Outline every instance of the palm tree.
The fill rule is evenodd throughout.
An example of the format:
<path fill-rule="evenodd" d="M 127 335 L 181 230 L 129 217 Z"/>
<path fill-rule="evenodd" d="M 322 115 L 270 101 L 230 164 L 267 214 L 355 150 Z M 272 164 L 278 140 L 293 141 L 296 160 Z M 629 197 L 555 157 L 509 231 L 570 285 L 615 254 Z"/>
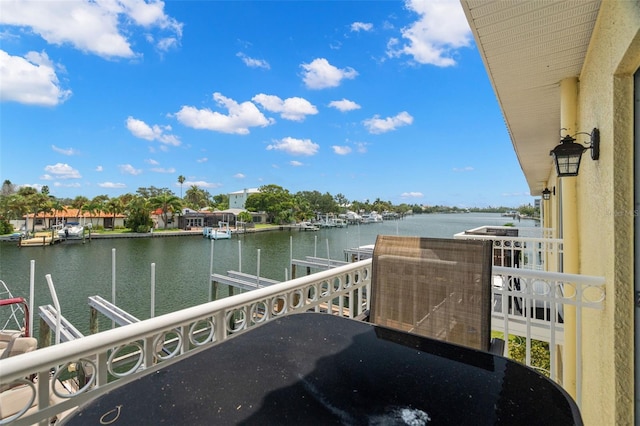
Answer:
<path fill-rule="evenodd" d="M 87 197 L 83 196 L 76 196 L 72 202 L 71 205 L 73 208 L 77 209 L 76 220 L 80 219 L 79 218 L 80 212 L 82 212 L 83 208 L 84 205 L 89 203 L 89 199 Z"/>
<path fill-rule="evenodd" d="M 184 199 L 189 207 L 198 210 L 205 207 L 209 204 L 209 195 L 208 191 L 202 189 L 195 185 L 192 185 L 186 192 Z"/>
<path fill-rule="evenodd" d="M 35 189 L 31 187 L 23 187 L 18 191 L 18 195 L 24 199 L 24 203 L 27 209 L 27 212 L 33 212 L 34 219 L 32 223 L 32 232 L 35 232 L 35 228 L 36 218 L 38 214 L 45 206 L 48 201 L 48 197 L 44 194 L 40 193 Z"/>
<path fill-rule="evenodd" d="M 186 180 L 184 176 L 179 174 L 178 179 L 177 179 L 180 185 L 181 190 L 180 197 L 182 200 L 183 196 L 182 190 L 183 188 L 183 184 L 185 181 Z"/>
<path fill-rule="evenodd" d="M 181 211 L 182 205 L 182 200 L 170 192 L 166 192 L 162 194 L 149 199 L 149 204 L 152 209 L 160 209 L 162 218 L 164 223 L 164 229 L 167 229 L 168 221 L 168 213 L 170 212 L 174 214 Z"/>
<path fill-rule="evenodd" d="M 122 213 L 124 209 L 124 206 L 120 198 L 112 198 L 106 202 L 105 207 L 105 211 L 113 215 L 112 225 L 112 229 L 114 229 L 116 220 L 115 219 L 117 214 Z"/>
<path fill-rule="evenodd" d="M 51 200 L 51 207 L 53 211 L 54 216 L 56 216 L 56 222 L 58 221 L 57 214 L 58 216 L 58 212 L 60 212 L 66 211 L 66 210 L 65 206 L 61 203 L 59 199 L 53 198 Z"/>

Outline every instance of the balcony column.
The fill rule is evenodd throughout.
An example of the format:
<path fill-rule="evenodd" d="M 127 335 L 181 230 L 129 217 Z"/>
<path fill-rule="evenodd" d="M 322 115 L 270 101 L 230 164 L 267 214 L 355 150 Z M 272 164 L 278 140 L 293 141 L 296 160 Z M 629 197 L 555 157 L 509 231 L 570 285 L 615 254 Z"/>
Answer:
<path fill-rule="evenodd" d="M 561 187 L 561 224 L 563 243 L 563 253 L 562 272 L 579 274 L 579 258 L 578 219 L 576 185 L 576 177 L 564 177 L 558 180 Z M 563 386 L 572 397 L 576 398 L 576 307 L 569 305 L 564 305 L 564 317 L 565 339 L 563 359 Z M 568 78 L 560 81 L 561 109 L 560 126 L 563 130 L 561 136 L 568 134 L 572 135 L 576 133 L 578 86 L 578 78 Z M 566 294 L 566 297 L 571 297 L 571 294 Z"/>

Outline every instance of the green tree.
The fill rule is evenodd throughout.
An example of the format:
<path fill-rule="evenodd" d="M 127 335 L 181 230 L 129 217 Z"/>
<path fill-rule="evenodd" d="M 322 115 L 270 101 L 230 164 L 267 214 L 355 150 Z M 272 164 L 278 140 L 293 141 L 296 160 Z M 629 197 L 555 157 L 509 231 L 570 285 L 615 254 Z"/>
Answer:
<path fill-rule="evenodd" d="M 51 204 L 51 208 L 53 213 L 56 218 L 56 221 L 58 221 L 58 212 L 65 212 L 66 208 L 59 199 L 55 198 L 51 198 L 50 202 Z"/>
<path fill-rule="evenodd" d="M 27 204 L 26 197 L 16 193 L 6 197 L 2 197 L 3 202 L 2 205 L 2 212 L 3 216 L 8 218 L 17 220 L 22 219 L 29 210 Z"/>
<path fill-rule="evenodd" d="M 229 196 L 226 194 L 219 194 L 212 197 L 213 206 L 218 209 L 221 210 L 225 210 L 229 208 Z"/>
<path fill-rule="evenodd" d="M 73 200 L 71 204 L 71 206 L 75 209 L 77 209 L 76 220 L 78 220 L 80 214 L 83 210 L 84 206 L 89 203 L 89 199 L 87 197 L 83 196 L 76 196 Z"/>
<path fill-rule="evenodd" d="M 196 210 L 209 206 L 209 193 L 195 185 L 192 185 L 186 192 L 184 199 L 187 206 Z"/>
<path fill-rule="evenodd" d="M 241 211 L 237 216 L 237 221 L 243 223 L 243 227 L 246 231 L 247 224 L 248 223 L 252 223 L 252 217 L 250 213 L 246 211 Z"/>
<path fill-rule="evenodd" d="M 137 189 L 136 193 L 146 199 L 149 199 L 153 197 L 159 196 L 165 193 L 169 192 L 173 193 L 167 188 L 158 188 L 154 186 L 149 186 L 151 187 L 141 187 Z"/>
<path fill-rule="evenodd" d="M 164 224 L 164 229 L 166 229 L 168 224 L 168 214 L 170 213 L 174 214 L 180 212 L 182 208 L 182 203 L 181 199 L 175 196 L 172 192 L 168 191 L 160 195 L 156 196 L 149 199 L 149 204 L 151 208 L 155 210 L 160 208 L 162 217 Z"/>
<path fill-rule="evenodd" d="M 295 194 L 297 199 L 298 200 L 303 201 L 304 200 L 309 207 L 314 213 L 321 214 L 334 213 L 339 211 L 339 207 L 333 196 L 328 193 L 322 194 L 318 191 L 302 191 Z"/>
<path fill-rule="evenodd" d="M 124 209 L 124 205 L 121 198 L 117 197 L 116 198 L 112 198 L 107 201 L 104 206 L 104 210 L 108 213 L 113 215 L 112 225 L 112 229 L 115 228 L 116 218 L 117 214 L 123 213 Z"/>
<path fill-rule="evenodd" d="M 133 196 L 129 201 L 126 208 L 126 215 L 125 226 L 134 232 L 143 233 L 149 232 L 153 223 L 149 211 L 149 203 L 143 196 Z"/>
<path fill-rule="evenodd" d="M 315 213 L 307 199 L 299 195 L 301 193 L 297 193 L 294 197 L 293 215 L 293 219 L 298 222 L 307 220 L 311 219 L 315 217 Z"/>
<path fill-rule="evenodd" d="M 103 211 L 105 204 L 110 198 L 106 195 L 99 195 L 84 204 L 81 209 L 84 212 L 89 214 L 90 223 L 93 225 L 93 218 Z"/>
<path fill-rule="evenodd" d="M 35 228 L 36 218 L 40 212 L 47 208 L 47 204 L 49 199 L 46 195 L 38 192 L 35 188 L 29 187 L 21 187 L 18 192 L 19 196 L 23 197 L 27 212 L 32 213 L 34 218 L 31 225 L 32 227 L 32 232 L 35 232 Z"/>
<path fill-rule="evenodd" d="M 269 222 L 285 223 L 293 218 L 292 214 L 293 208 L 293 196 L 285 189 L 277 185 L 272 184 L 259 187 L 259 192 L 254 194 L 249 195 L 245 204 L 245 208 L 250 211 L 263 211 L 267 213 Z"/>
<path fill-rule="evenodd" d="M 339 211 L 342 212 L 346 211 L 347 207 L 349 203 L 348 199 L 341 193 L 337 193 L 339 194 L 335 195 L 334 199 L 339 208 Z"/>

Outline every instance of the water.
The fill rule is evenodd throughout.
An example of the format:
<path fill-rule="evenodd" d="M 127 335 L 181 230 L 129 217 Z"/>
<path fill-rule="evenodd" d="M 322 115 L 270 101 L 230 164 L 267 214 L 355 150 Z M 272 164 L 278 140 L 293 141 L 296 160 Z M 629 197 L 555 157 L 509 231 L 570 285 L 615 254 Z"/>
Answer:
<path fill-rule="evenodd" d="M 35 259 L 35 307 L 53 303 L 44 275 L 50 274 L 55 285 L 63 315 L 83 333 L 88 334 L 90 310 L 87 301 L 88 296 L 99 295 L 108 300 L 112 300 L 112 248 L 116 253 L 116 304 L 140 319 L 150 318 L 151 309 L 151 264 L 155 263 L 156 284 L 155 316 L 208 302 L 211 241 L 198 236 L 179 237 L 93 240 L 89 243 L 65 243 L 48 247 L 17 248 L 14 243 L 0 243 L 0 278 L 8 285 L 14 296 L 28 297 L 30 261 Z M 450 238 L 456 233 L 483 225 L 502 225 L 513 220 L 494 214 L 472 214 L 417 215 L 401 220 L 342 228 L 322 229 L 316 232 L 274 231 L 234 236 L 231 240 L 219 240 L 214 242 L 213 272 L 223 274 L 228 270 L 240 270 L 245 273 L 256 274 L 258 253 L 260 249 L 260 276 L 285 281 L 285 269 L 290 276 L 290 251 L 293 246 L 293 258 L 302 259 L 306 256 L 327 257 L 327 245 L 330 259 L 345 260 L 343 249 L 374 243 L 377 234 L 410 235 Z M 535 226 L 535 221 L 523 220 L 517 226 Z M 101 327 L 110 326 L 110 321 L 101 318 Z M 38 328 L 37 319 L 34 328 Z"/>

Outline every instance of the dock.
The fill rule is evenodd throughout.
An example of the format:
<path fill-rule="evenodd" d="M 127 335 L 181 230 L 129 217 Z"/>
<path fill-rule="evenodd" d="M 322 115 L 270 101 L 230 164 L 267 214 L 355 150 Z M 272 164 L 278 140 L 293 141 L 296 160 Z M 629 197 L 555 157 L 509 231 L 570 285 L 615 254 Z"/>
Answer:
<path fill-rule="evenodd" d="M 39 313 L 41 320 L 40 332 L 42 337 L 42 341 L 46 342 L 50 341 L 50 336 L 49 334 L 51 330 L 55 333 L 57 328 L 58 311 L 51 305 L 39 306 Z M 61 315 L 60 320 L 60 342 L 66 342 L 78 339 L 85 336 L 65 318 Z"/>
<path fill-rule="evenodd" d="M 263 287 L 264 287 L 279 283 L 279 281 L 235 271 L 227 271 L 227 275 L 215 274 L 215 273 L 211 275 L 211 280 L 214 287 L 218 284 L 222 284 L 248 291 Z"/>
<path fill-rule="evenodd" d="M 326 270 L 334 268 L 348 264 L 349 262 L 337 260 L 307 256 L 306 255 L 305 259 L 291 259 L 291 277 L 292 279 L 296 277 L 296 272 L 298 267 L 306 267 L 307 275 L 311 273 L 311 269 L 320 270 Z"/>
<path fill-rule="evenodd" d="M 101 313 L 118 325 L 123 326 L 141 321 L 139 319 L 113 304 L 100 296 L 97 295 L 88 297 L 88 303 L 92 310 L 92 320 L 94 316 L 93 313 L 94 310 Z"/>

